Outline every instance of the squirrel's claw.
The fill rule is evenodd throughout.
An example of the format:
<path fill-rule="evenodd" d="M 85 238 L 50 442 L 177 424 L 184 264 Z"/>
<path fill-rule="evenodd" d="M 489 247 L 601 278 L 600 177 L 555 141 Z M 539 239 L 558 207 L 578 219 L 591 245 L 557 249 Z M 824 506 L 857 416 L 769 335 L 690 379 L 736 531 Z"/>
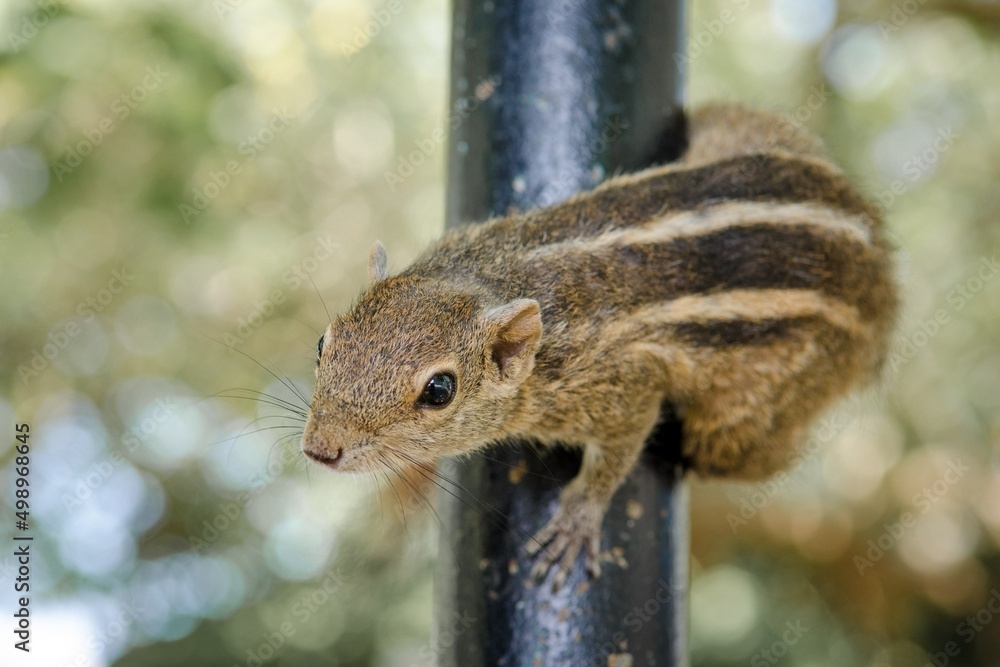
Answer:
<path fill-rule="evenodd" d="M 559 590 L 572 570 L 582 550 L 584 565 L 589 575 L 595 578 L 600 576 L 599 553 L 601 522 L 604 512 L 603 507 L 581 499 L 574 502 L 563 501 L 552 518 L 534 537 L 526 548 L 528 555 L 539 555 L 529 574 L 535 579 L 543 579 L 554 564 L 558 564 L 553 581 L 553 590 Z"/>

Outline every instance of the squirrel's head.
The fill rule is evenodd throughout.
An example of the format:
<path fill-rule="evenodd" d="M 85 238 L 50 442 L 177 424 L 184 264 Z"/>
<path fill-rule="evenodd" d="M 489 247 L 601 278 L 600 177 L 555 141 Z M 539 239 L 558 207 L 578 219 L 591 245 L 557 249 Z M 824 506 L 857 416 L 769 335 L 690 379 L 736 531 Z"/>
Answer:
<path fill-rule="evenodd" d="M 504 422 L 517 403 L 520 386 L 532 371 L 542 329 L 538 302 L 522 298 L 505 304 L 483 304 L 481 295 L 458 284 L 407 275 L 387 277 L 385 250 L 377 243 L 370 259 L 371 286 L 347 313 L 332 322 L 318 342 L 317 384 L 302 441 L 303 451 L 313 460 L 343 471 L 365 472 L 412 463 L 431 463 L 442 455 L 466 452 L 506 436 Z"/>

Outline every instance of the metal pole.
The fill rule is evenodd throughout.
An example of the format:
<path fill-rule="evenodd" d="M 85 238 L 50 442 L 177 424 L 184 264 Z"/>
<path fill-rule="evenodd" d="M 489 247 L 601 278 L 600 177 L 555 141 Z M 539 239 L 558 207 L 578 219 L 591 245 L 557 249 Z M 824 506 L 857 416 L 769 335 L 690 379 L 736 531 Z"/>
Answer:
<path fill-rule="evenodd" d="M 610 556 L 597 580 L 589 580 L 580 565 L 559 592 L 531 581 L 524 543 L 554 511 L 560 487 L 578 471 L 579 455 L 561 450 L 537 454 L 528 446 L 494 448 L 488 456 L 442 462 L 441 473 L 455 482 L 452 495 L 439 493 L 442 528 L 436 587 L 436 642 L 439 664 L 445 667 L 525 666 L 687 665 L 686 622 L 689 545 L 687 493 L 680 462 L 680 425 L 667 414 L 634 473 L 616 495 L 604 523 L 602 547 Z M 448 200 L 449 226 L 559 202 L 613 174 L 676 158 L 683 146 L 682 100 L 685 6 L 678 0 L 454 0 Z"/>

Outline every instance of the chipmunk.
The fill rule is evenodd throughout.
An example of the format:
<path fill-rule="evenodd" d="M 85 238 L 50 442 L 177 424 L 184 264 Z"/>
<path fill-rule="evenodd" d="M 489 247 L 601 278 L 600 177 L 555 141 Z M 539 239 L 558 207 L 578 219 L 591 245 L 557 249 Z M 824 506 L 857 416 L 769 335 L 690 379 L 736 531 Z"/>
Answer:
<path fill-rule="evenodd" d="M 583 552 L 587 572 L 597 577 L 601 522 L 612 496 L 633 467 L 666 402 L 683 421 L 683 459 L 699 474 L 758 479 L 786 466 L 811 419 L 841 394 L 875 375 L 883 361 L 897 305 L 890 246 L 878 211 L 826 156 L 819 140 L 778 114 L 718 104 L 698 110 L 688 117 L 688 147 L 679 161 L 612 179 L 561 204 L 450 231 L 400 274 L 389 276 L 385 248 L 376 242 L 369 260 L 370 286 L 349 311 L 331 322 L 318 344 L 317 381 L 301 445 L 308 458 L 337 470 L 359 472 L 434 462 L 442 456 L 467 454 L 500 440 L 525 438 L 544 444 L 567 443 L 584 449 L 579 474 L 561 491 L 559 508 L 528 545 L 538 577 L 557 564 L 562 579 Z"/>

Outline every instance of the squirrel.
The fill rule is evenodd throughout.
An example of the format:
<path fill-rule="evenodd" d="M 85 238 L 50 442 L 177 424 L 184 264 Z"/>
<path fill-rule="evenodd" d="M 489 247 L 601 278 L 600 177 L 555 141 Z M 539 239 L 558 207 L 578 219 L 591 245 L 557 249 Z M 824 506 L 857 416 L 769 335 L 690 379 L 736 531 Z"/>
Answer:
<path fill-rule="evenodd" d="M 317 381 L 301 445 L 307 457 L 336 470 L 373 473 L 393 466 L 431 465 L 441 456 L 468 454 L 500 440 L 521 439 L 582 447 L 581 471 L 561 492 L 558 510 L 527 545 L 536 577 L 557 566 L 557 587 L 582 554 L 587 572 L 598 577 L 600 528 L 611 498 L 635 464 L 666 403 L 683 422 L 683 460 L 699 475 L 756 479 L 772 474 L 789 464 L 811 419 L 845 392 L 876 376 L 884 361 L 897 307 L 892 251 L 879 210 L 856 190 L 813 135 L 779 114 L 729 105 L 708 105 L 688 115 L 688 146 L 678 161 L 612 179 L 563 203 L 449 231 L 400 274 L 389 276 L 385 247 L 376 242 L 369 259 L 370 286 L 347 312 L 333 321 L 318 342 Z"/>

